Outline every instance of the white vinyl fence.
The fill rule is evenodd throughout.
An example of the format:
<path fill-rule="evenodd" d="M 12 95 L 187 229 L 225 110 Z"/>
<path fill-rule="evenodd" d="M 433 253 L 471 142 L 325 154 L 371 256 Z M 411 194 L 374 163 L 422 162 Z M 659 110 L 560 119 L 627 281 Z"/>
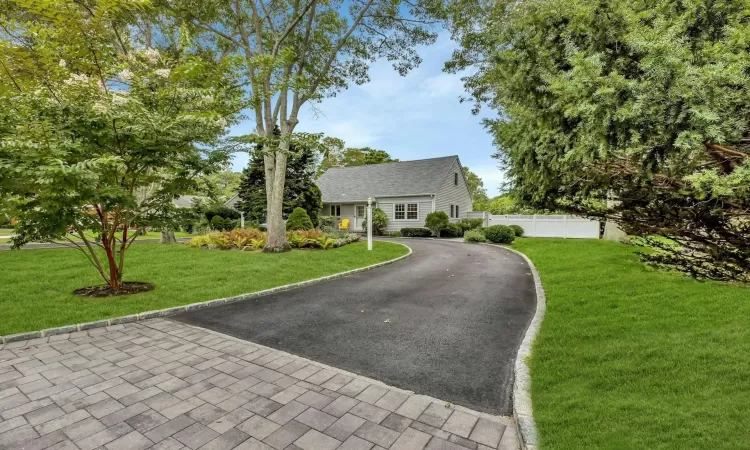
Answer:
<path fill-rule="evenodd" d="M 524 230 L 524 235 L 531 237 L 587 238 L 594 239 L 599 238 L 600 225 L 599 221 L 568 215 L 494 215 L 484 212 L 468 212 L 466 218 L 484 218 L 485 226 L 498 225 L 520 225 Z"/>

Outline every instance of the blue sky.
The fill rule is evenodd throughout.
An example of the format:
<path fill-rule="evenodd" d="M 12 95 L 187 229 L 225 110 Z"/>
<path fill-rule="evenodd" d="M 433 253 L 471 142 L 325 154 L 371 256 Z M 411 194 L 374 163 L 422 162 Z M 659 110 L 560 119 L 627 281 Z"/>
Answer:
<path fill-rule="evenodd" d="M 370 67 L 371 82 L 361 86 L 354 85 L 334 98 L 329 98 L 320 103 L 303 107 L 297 131 L 318 132 L 343 139 L 349 147 L 370 147 L 387 151 L 391 156 L 403 160 L 419 159 L 457 154 L 463 163 L 482 178 L 490 196 L 497 195 L 503 176 L 491 154 L 495 151 L 491 137 L 481 124 L 481 116 L 471 115 L 471 103 L 459 103 L 459 96 L 464 92 L 460 76 L 442 72 L 444 62 L 448 60 L 456 44 L 450 40 L 447 34 L 441 34 L 436 44 L 418 49 L 424 61 L 418 68 L 402 78 L 387 61 L 378 61 Z M 250 133 L 255 127 L 249 120 L 232 128 L 232 135 Z M 233 162 L 233 170 L 240 171 L 247 165 L 248 154 L 237 154 Z"/>

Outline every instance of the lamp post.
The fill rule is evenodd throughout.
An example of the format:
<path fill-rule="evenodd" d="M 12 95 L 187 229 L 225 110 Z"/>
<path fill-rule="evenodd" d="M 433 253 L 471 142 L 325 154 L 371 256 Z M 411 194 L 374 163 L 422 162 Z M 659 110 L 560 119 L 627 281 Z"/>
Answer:
<path fill-rule="evenodd" d="M 372 250 L 372 198 L 368 196 L 367 225 L 367 232 L 368 246 L 368 250 Z"/>

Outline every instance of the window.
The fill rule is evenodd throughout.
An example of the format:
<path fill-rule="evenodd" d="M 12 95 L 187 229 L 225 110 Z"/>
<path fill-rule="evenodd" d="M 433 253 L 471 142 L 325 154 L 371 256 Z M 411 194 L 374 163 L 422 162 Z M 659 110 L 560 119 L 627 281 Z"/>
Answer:
<path fill-rule="evenodd" d="M 455 217 L 454 212 L 454 205 L 451 204 L 450 207 L 450 217 L 453 218 Z"/>
<path fill-rule="evenodd" d="M 414 203 L 411 203 L 407 205 L 407 220 L 417 220 L 418 218 L 418 204 Z"/>
<path fill-rule="evenodd" d="M 355 213 L 356 217 L 365 217 L 365 206 L 363 205 L 356 205 Z"/>
<path fill-rule="evenodd" d="M 454 185 L 458 186 L 458 174 L 456 171 L 454 174 Z"/>
<path fill-rule="evenodd" d="M 418 220 L 418 203 L 410 203 L 408 204 L 395 204 L 394 217 L 395 220 Z"/>
<path fill-rule="evenodd" d="M 330 216 L 339 217 L 341 216 L 341 206 L 339 205 L 332 205 L 334 204 L 330 205 Z"/>
<path fill-rule="evenodd" d="M 455 205 L 455 216 L 453 217 L 458 218 L 459 216 L 459 205 Z"/>
<path fill-rule="evenodd" d="M 395 213 L 394 218 L 397 220 L 401 220 L 405 219 L 405 204 L 396 204 L 395 207 Z"/>

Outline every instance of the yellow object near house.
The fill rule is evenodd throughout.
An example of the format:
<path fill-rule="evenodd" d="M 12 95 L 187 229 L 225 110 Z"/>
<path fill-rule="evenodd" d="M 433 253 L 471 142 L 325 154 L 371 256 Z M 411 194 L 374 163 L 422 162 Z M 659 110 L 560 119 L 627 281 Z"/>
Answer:
<path fill-rule="evenodd" d="M 347 230 L 348 232 L 350 220 L 348 219 L 349 218 L 341 220 L 341 221 L 338 228 L 340 230 Z"/>

